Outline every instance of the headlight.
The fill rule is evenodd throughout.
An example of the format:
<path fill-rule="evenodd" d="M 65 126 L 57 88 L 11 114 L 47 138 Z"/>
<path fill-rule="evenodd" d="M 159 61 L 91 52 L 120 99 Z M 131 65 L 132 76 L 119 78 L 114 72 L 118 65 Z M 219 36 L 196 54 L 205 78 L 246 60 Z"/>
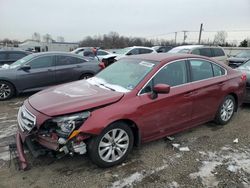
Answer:
<path fill-rule="evenodd" d="M 57 130 L 57 132 L 60 136 L 67 137 L 68 137 L 71 132 L 75 129 L 82 125 L 85 120 L 90 116 L 90 112 L 88 111 L 84 112 L 83 112 L 70 115 L 63 116 L 57 117 L 53 119 L 52 118 L 52 122 L 56 123 L 60 130 Z"/>

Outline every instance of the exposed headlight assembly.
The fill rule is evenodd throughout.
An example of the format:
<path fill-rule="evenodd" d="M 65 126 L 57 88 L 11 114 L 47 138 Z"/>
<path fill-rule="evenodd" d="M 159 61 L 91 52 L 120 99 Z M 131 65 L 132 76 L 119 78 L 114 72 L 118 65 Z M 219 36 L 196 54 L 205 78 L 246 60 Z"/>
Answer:
<path fill-rule="evenodd" d="M 86 112 L 82 112 L 74 114 L 64 116 L 60 116 L 53 119 L 52 118 L 52 122 L 56 123 L 59 129 L 56 130 L 56 131 L 60 137 L 62 137 L 67 138 L 75 129 L 80 127 L 86 119 L 90 116 L 90 112 L 88 111 L 84 111 Z"/>

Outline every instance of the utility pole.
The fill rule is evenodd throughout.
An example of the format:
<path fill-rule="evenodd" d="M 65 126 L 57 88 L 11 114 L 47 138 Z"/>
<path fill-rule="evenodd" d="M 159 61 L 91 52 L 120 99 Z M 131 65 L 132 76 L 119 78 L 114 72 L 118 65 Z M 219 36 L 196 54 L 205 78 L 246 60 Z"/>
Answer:
<path fill-rule="evenodd" d="M 177 43 L 177 32 L 175 32 L 175 46 Z"/>
<path fill-rule="evenodd" d="M 202 43 L 201 42 L 201 37 L 203 29 L 203 23 L 201 23 L 200 28 L 199 37 L 198 44 Z"/>
<path fill-rule="evenodd" d="M 187 36 L 186 34 L 187 32 L 188 31 L 183 31 L 184 35 L 183 42 L 184 45 L 186 40 Z"/>

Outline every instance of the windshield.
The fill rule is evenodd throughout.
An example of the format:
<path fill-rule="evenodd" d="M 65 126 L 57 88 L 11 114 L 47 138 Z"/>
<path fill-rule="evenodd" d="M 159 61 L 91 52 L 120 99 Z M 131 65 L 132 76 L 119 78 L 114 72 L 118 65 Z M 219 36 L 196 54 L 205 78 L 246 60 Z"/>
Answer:
<path fill-rule="evenodd" d="M 128 48 L 119 49 L 115 50 L 115 54 L 122 54 L 120 55 L 125 54 L 126 54 L 126 53 L 133 48 L 129 47 L 126 47 Z"/>
<path fill-rule="evenodd" d="M 241 65 L 238 69 L 245 69 L 250 70 L 250 60 L 248 60 L 248 61 Z"/>
<path fill-rule="evenodd" d="M 32 59 L 35 55 L 33 54 L 26 56 L 23 58 L 18 60 L 10 65 L 10 68 L 15 68 L 19 67 L 27 62 Z"/>
<path fill-rule="evenodd" d="M 115 91 L 122 92 L 128 92 L 134 89 L 144 78 L 154 67 L 158 62 L 154 62 L 141 60 L 129 59 L 121 59 L 105 69 L 98 74 L 94 77 L 87 80 L 90 83 L 94 85 Z"/>
<path fill-rule="evenodd" d="M 250 58 L 250 50 L 248 51 L 244 51 L 236 55 L 235 57 L 244 58 Z"/>

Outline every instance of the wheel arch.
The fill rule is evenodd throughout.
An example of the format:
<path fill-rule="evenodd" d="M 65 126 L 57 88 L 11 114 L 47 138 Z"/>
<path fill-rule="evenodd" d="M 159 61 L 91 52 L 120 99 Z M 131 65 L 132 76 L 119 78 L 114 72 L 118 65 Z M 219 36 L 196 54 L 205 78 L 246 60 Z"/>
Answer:
<path fill-rule="evenodd" d="M 119 119 L 121 120 L 117 120 L 109 124 L 107 127 L 115 123 L 122 122 L 124 123 L 132 130 L 134 138 L 134 146 L 140 147 L 141 143 L 141 134 L 139 129 L 136 123 L 133 121 L 129 119 Z"/>
<path fill-rule="evenodd" d="M 7 79 L 1 78 L 0 77 L 0 81 L 3 81 L 8 83 L 12 85 L 14 89 L 14 95 L 18 94 L 19 93 L 14 83 Z"/>
<path fill-rule="evenodd" d="M 233 96 L 235 100 L 236 106 L 235 110 L 237 113 L 238 109 L 238 97 L 236 93 L 230 92 L 232 93 L 227 94 Z"/>

